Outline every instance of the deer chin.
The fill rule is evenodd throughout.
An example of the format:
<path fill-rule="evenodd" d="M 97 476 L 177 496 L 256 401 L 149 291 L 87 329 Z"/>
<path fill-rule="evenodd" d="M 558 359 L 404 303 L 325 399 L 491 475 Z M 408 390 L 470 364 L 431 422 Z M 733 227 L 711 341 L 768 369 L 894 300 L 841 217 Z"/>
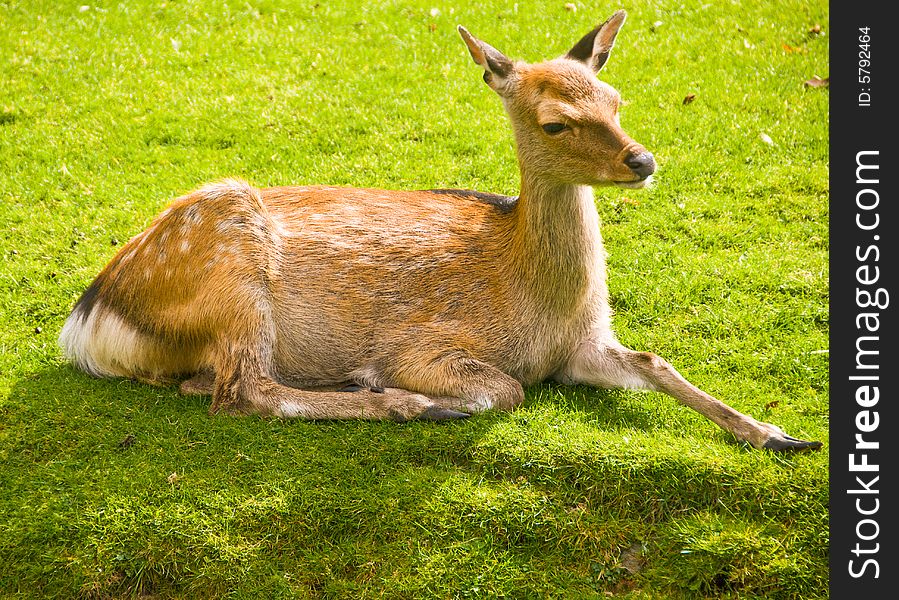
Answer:
<path fill-rule="evenodd" d="M 633 181 L 617 181 L 613 182 L 616 186 L 625 188 L 634 189 L 638 189 L 646 187 L 652 184 L 653 180 L 653 176 L 651 175 L 644 179 Z"/>

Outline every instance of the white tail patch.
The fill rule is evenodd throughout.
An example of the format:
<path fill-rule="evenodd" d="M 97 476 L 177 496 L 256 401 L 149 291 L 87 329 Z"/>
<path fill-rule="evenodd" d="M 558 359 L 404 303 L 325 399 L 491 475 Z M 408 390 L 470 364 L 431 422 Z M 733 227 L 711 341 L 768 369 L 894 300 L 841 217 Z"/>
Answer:
<path fill-rule="evenodd" d="M 79 368 L 95 376 L 102 377 L 130 377 L 147 374 L 148 359 L 153 347 L 152 341 L 127 324 L 117 315 L 97 302 L 87 315 L 77 309 L 70 315 L 62 329 L 59 338 L 59 343 L 66 357 Z"/>

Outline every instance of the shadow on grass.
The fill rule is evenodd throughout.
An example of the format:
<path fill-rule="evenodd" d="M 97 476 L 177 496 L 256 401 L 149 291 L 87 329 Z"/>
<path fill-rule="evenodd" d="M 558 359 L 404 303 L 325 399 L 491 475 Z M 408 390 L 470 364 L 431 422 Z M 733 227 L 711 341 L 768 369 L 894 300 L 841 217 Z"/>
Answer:
<path fill-rule="evenodd" d="M 64 366 L 53 366 L 16 383 L 2 412 L 2 452 L 6 464 L 0 514 L 10 533 L 0 545 L 0 590 L 34 589 L 46 595 L 105 596 L 132 593 L 204 597 L 214 594 L 351 597 L 364 592 L 401 597 L 510 594 L 587 593 L 641 586 L 701 585 L 709 593 L 774 585 L 809 590 L 826 570 L 826 547 L 817 533 L 826 514 L 826 479 L 792 482 L 790 473 L 770 466 L 767 458 L 716 445 L 695 454 L 662 415 L 620 393 L 546 385 L 530 389 L 525 407 L 511 414 L 491 413 L 451 423 L 323 422 L 207 416 L 208 399 L 122 380 L 95 380 Z M 729 554 L 714 557 L 719 570 L 707 577 L 708 556 L 692 565 L 678 553 L 685 540 L 713 540 L 736 525 L 741 534 L 728 537 Z M 655 553 L 653 581 L 621 569 L 618 557 L 637 540 Z M 808 529 L 760 565 L 757 548 L 769 549 L 797 521 Z M 716 517 L 715 525 L 680 520 L 699 511 Z M 737 577 L 748 568 L 759 571 L 755 580 Z M 824 562 L 808 564 L 806 548 Z M 762 526 L 755 523 L 762 505 L 767 506 Z M 784 567 L 787 552 L 797 557 Z"/>

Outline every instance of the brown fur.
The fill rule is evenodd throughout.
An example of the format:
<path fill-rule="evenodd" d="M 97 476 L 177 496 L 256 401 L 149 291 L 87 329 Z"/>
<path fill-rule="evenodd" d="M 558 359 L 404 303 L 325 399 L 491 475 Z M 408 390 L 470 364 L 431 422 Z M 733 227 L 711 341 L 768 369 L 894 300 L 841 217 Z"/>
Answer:
<path fill-rule="evenodd" d="M 620 129 L 618 92 L 594 77 L 610 52 L 624 15 L 620 11 L 578 43 L 566 57 L 535 65 L 513 62 L 460 27 L 460 33 L 509 113 L 516 138 L 522 182 L 520 197 L 513 199 L 457 190 L 395 191 L 314 186 L 257 189 L 235 179 L 211 185 L 176 200 L 143 232 L 130 241 L 100 274 L 76 306 L 60 337 L 67 355 L 84 370 L 100 376 L 130 376 L 156 383 L 184 377 L 183 393 L 212 393 L 211 410 L 305 418 L 452 419 L 489 408 L 512 409 L 523 400 L 523 386 L 551 378 L 611 387 L 640 387 L 665 391 L 756 447 L 804 447 L 809 445 L 739 413 L 689 384 L 665 360 L 621 347 L 612 332 L 605 279 L 605 258 L 591 186 L 614 184 L 641 187 L 655 167 L 650 154 Z"/>

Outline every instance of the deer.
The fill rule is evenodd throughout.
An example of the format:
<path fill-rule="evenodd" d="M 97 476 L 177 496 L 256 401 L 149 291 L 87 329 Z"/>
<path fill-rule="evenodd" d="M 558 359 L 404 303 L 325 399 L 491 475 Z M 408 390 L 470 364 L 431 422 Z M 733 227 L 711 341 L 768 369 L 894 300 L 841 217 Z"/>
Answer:
<path fill-rule="evenodd" d="M 95 377 L 122 377 L 157 385 L 179 384 L 180 393 L 211 395 L 209 413 L 320 420 L 347 419 L 445 421 L 491 410 L 510 411 L 524 402 L 524 388 L 541 382 L 660 391 L 704 415 L 745 445 L 775 451 L 819 448 L 821 443 L 793 438 L 777 427 L 741 413 L 693 385 L 660 356 L 624 347 L 613 332 L 604 251 L 593 187 L 645 188 L 657 170 L 654 155 L 624 132 L 619 121 L 620 93 L 597 77 L 609 57 L 627 13 L 621 9 L 580 39 L 564 56 L 539 63 L 514 61 L 461 26 L 456 27 L 488 87 L 498 95 L 512 125 L 520 175 L 520 193 L 515 197 L 462 189 L 384 190 L 316 185 L 257 188 L 238 178 L 211 183 L 172 201 L 144 230 L 126 243 L 84 291 L 60 331 L 59 343 L 67 360 Z"/>

